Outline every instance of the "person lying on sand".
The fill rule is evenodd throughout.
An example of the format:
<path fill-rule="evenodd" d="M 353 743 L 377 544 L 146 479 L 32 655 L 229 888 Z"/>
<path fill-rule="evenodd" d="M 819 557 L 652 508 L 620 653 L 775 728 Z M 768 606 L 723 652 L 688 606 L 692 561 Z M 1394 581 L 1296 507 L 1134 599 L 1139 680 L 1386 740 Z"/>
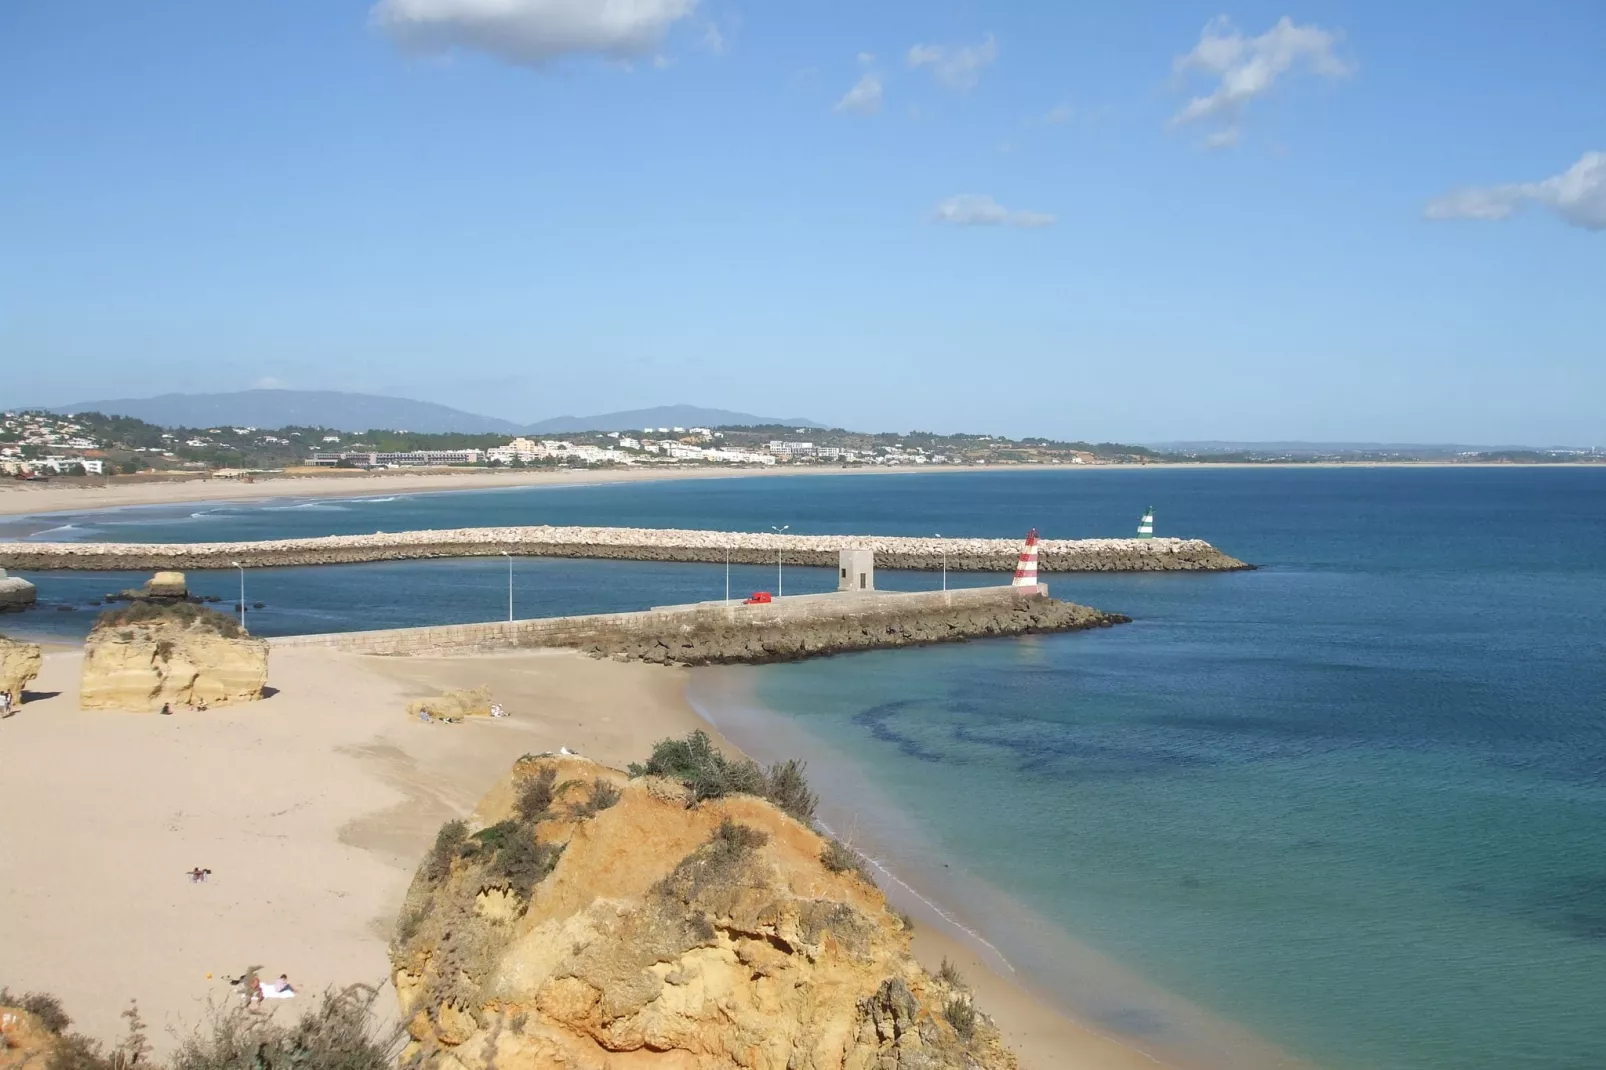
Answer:
<path fill-rule="evenodd" d="M 197 867 L 188 872 L 192 883 L 204 883 L 212 871 L 208 868 Z"/>
<path fill-rule="evenodd" d="M 276 981 L 272 981 L 259 985 L 259 990 L 262 998 L 288 999 L 293 997 L 297 994 L 284 973 Z"/>

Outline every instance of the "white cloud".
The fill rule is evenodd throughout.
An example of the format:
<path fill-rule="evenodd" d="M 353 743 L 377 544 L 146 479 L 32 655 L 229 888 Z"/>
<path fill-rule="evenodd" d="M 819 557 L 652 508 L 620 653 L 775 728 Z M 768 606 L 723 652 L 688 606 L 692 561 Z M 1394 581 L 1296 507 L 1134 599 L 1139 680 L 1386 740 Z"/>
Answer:
<path fill-rule="evenodd" d="M 1057 221 L 1057 217 L 1048 213 L 1025 210 L 1008 210 L 988 195 L 962 194 L 948 198 L 938 206 L 933 216 L 933 221 L 960 226 L 1009 226 L 1035 228 L 1053 226 Z"/>
<path fill-rule="evenodd" d="M 727 51 L 728 43 L 724 35 L 715 24 L 709 23 L 705 28 L 703 39 L 704 47 L 710 52 L 716 55 L 723 55 Z"/>
<path fill-rule="evenodd" d="M 671 24 L 693 13 L 698 0 L 380 0 L 370 9 L 370 20 L 404 47 L 434 54 L 461 48 L 485 52 L 516 64 L 537 66 L 565 55 L 584 54 L 622 60 L 649 55 L 657 49 Z"/>
<path fill-rule="evenodd" d="M 286 382 L 278 378 L 270 376 L 265 376 L 254 381 L 252 384 L 252 389 L 282 389 L 286 387 Z"/>
<path fill-rule="evenodd" d="M 1427 218 L 1436 220 L 1453 219 L 1499 220 L 1507 218 L 1526 203 L 1533 202 L 1548 207 L 1572 225 L 1591 230 L 1606 230 L 1606 151 L 1589 151 L 1563 173 L 1537 182 L 1507 184 L 1458 190 L 1430 201 L 1425 210 Z"/>
<path fill-rule="evenodd" d="M 948 88 L 963 92 L 974 88 L 979 82 L 982 71 L 996 60 L 998 53 L 995 37 L 989 33 L 979 44 L 950 49 L 939 45 L 915 44 L 907 52 L 907 64 L 912 69 L 930 67 L 935 78 Z"/>
<path fill-rule="evenodd" d="M 1299 68 L 1326 78 L 1340 78 L 1353 72 L 1354 65 L 1335 54 L 1342 34 L 1312 25 L 1300 26 L 1284 15 L 1268 32 L 1248 39 L 1223 16 L 1207 22 L 1194 49 L 1173 61 L 1178 76 L 1199 71 L 1217 80 L 1213 90 L 1206 95 L 1193 97 L 1171 120 L 1173 126 L 1204 120 L 1217 120 L 1227 125 L 1207 140 L 1207 146 L 1217 148 L 1236 144 L 1243 112 L 1251 101 L 1271 91 L 1281 76 Z"/>
<path fill-rule="evenodd" d="M 872 72 L 864 75 L 837 103 L 834 110 L 839 112 L 859 114 L 874 114 L 880 110 L 883 99 L 883 89 L 880 77 Z"/>
<path fill-rule="evenodd" d="M 1041 122 L 1048 125 L 1060 125 L 1070 120 L 1074 115 L 1074 108 L 1069 103 L 1058 105 L 1051 109 L 1042 117 Z"/>

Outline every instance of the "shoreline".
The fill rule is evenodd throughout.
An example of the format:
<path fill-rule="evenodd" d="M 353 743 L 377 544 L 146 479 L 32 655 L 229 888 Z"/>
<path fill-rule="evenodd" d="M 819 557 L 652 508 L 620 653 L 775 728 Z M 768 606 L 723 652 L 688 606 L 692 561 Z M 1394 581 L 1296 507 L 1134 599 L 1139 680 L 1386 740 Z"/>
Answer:
<path fill-rule="evenodd" d="M 537 470 L 394 471 L 343 476 L 282 476 L 249 483 L 209 478 L 84 486 L 55 483 L 46 487 L 0 480 L 0 517 L 40 516 L 132 507 L 290 498 L 368 497 L 375 493 L 392 494 L 471 492 L 541 486 L 576 486 L 683 480 L 813 476 L 858 476 L 963 473 L 1011 473 L 1052 471 L 1085 473 L 1146 470 L 1359 469 L 1605 468 L 1606 464 L 1547 462 L 1520 464 L 1489 462 L 1168 462 L 1110 465 L 949 465 L 848 467 L 811 465 L 753 469 L 718 469 L 698 468 L 555 471 Z"/>
<path fill-rule="evenodd" d="M 7 948 L 8 985 L 57 994 L 87 1035 L 110 1042 L 122 1033 L 119 1013 L 136 997 L 160 1050 L 168 1050 L 231 995 L 222 979 L 252 964 L 289 975 L 304 992 L 388 976 L 388 937 L 411 875 L 442 822 L 468 815 L 521 754 L 570 747 L 618 769 L 647 755 L 654 741 L 702 728 L 730 746 L 688 700 L 688 670 L 591 659 L 570 651 L 385 658 L 313 649 L 276 650 L 269 672 L 274 694 L 257 702 L 169 718 L 77 709 L 81 648 L 52 647 L 28 702 L 0 724 L 1 747 L 21 760 L 0 765 L 0 842 L 7 843 L 9 879 L 0 891 L 0 945 Z M 969 966 L 973 985 L 1028 1070 L 1136 1070 L 1157 1065 L 1152 1057 L 1063 1013 L 1015 979 L 992 971 L 970 949 L 930 925 L 919 925 L 915 953 L 931 969 L 948 955 Z M 406 701 L 448 688 L 487 684 L 514 716 L 456 726 L 421 725 L 404 715 Z M 193 886 L 184 873 L 198 864 L 214 871 L 208 883 Z"/>
<path fill-rule="evenodd" d="M 693 669 L 686 694 L 693 709 L 737 749 L 762 763 L 794 757 L 807 763 L 813 786 L 821 797 L 819 822 L 834 835 L 860 849 L 892 905 L 914 916 L 916 956 L 931 969 L 947 957 L 959 963 L 977 991 L 981 1010 L 993 1013 L 984 998 L 991 987 L 1025 995 L 1038 1012 L 1071 1022 L 1082 1034 L 1118 1048 L 1125 1060 L 1170 1070 L 1316 1070 L 1234 1021 L 1219 1017 L 1151 981 L 1060 928 L 981 874 L 972 873 L 962 857 L 943 854 L 908 812 L 876 786 L 875 774 L 783 713 L 764 705 L 754 692 L 757 667 L 723 666 Z M 1100 1014 L 1113 1012 L 1159 1023 L 1166 1039 L 1135 1035 L 1099 1023 Z M 1027 1027 L 1014 1018 L 1023 1008 L 1011 1006 L 1009 1022 L 997 1020 L 1005 1034 Z M 1045 961 L 1074 965 L 1059 978 L 1039 972 Z M 1083 1066 L 1061 1054 L 1050 1066 Z"/>

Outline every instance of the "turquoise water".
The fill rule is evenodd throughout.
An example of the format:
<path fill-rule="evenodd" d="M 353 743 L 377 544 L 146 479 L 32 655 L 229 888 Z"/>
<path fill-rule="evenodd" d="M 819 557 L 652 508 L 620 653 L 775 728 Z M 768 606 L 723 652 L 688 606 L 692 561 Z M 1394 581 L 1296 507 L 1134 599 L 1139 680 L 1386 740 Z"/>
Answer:
<path fill-rule="evenodd" d="M 805 753 L 832 801 L 826 817 L 918 887 L 943 887 L 945 906 L 1031 979 L 1102 1023 L 1160 1046 L 1204 1050 L 1219 1067 L 1255 1063 L 1166 992 L 1328 1068 L 1606 1068 L 1606 469 L 1343 469 L 1044 472 L 779 479 L 429 496 L 379 502 L 128 511 L 65 519 L 72 537 L 148 540 L 259 537 L 495 523 L 622 523 L 686 527 L 1007 535 L 1038 525 L 1049 537 L 1128 534 L 1145 505 L 1156 505 L 1160 531 L 1204 537 L 1263 569 L 1229 575 L 1049 576 L 1054 594 L 1132 615 L 1135 623 L 1109 631 L 842 657 L 815 662 L 699 674 L 695 697 L 748 748 Z M 458 561 L 268 570 L 247 577 L 266 602 L 257 631 L 299 631 L 495 617 L 506 611 L 503 562 Z M 522 561 L 516 567 L 522 613 L 629 607 L 722 594 L 722 567 Z M 72 601 L 114 586 L 114 576 L 33 574 L 44 598 Z M 5 621 L 66 635 L 89 624 L 86 611 L 33 613 Z M 830 571 L 787 569 L 788 590 L 827 589 Z M 737 569 L 736 588 L 772 586 L 774 570 Z M 889 586 L 934 586 L 935 575 L 882 573 Z M 196 575 L 231 597 L 232 573 Z M 1133 970 L 1113 980 L 1103 955 Z"/>

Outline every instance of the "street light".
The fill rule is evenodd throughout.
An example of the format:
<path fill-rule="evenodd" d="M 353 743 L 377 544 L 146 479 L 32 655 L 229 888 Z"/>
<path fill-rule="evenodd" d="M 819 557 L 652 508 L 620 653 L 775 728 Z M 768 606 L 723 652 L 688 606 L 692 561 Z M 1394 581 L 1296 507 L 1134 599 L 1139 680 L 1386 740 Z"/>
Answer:
<path fill-rule="evenodd" d="M 725 548 L 725 600 L 728 604 L 731 600 L 730 589 L 730 548 L 727 544 Z"/>
<path fill-rule="evenodd" d="M 513 586 L 513 559 L 511 554 L 505 550 L 500 553 L 507 558 L 508 566 L 508 620 L 511 624 L 514 619 Z"/>
<path fill-rule="evenodd" d="M 947 569 L 946 556 L 947 552 L 946 543 L 941 544 L 942 560 L 942 589 L 945 593 L 947 589 L 946 580 Z M 934 538 L 943 539 L 942 533 L 934 533 Z"/>
<path fill-rule="evenodd" d="M 246 611 L 245 592 L 245 579 L 244 568 L 241 562 L 232 560 L 231 564 L 239 570 L 240 589 L 239 598 L 239 607 L 240 626 L 242 631 L 246 630 L 246 624 L 245 615 Z"/>
<path fill-rule="evenodd" d="M 782 547 L 778 543 L 777 550 L 777 589 L 776 596 L 780 597 L 783 593 L 782 566 Z M 782 534 L 788 530 L 791 525 L 784 525 L 777 527 L 772 524 L 772 530 L 778 534 Z"/>

